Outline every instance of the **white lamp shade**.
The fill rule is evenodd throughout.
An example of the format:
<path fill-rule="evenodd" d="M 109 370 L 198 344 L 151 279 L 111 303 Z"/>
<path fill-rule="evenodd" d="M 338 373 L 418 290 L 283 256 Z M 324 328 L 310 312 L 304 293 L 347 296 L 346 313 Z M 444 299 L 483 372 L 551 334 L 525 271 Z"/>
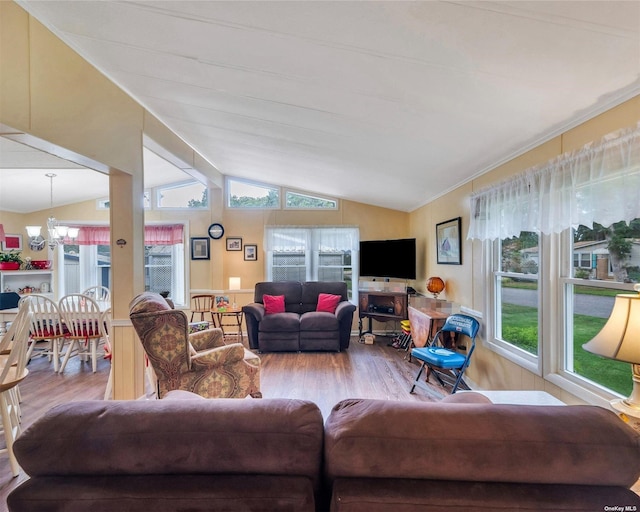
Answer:
<path fill-rule="evenodd" d="M 640 294 L 616 294 L 614 306 L 609 319 L 600 332 L 591 340 L 582 346 L 585 350 L 608 358 L 635 364 L 640 363 Z"/>
<path fill-rule="evenodd" d="M 40 235 L 41 231 L 41 226 L 26 226 L 26 230 L 29 237 L 36 237 Z"/>
<path fill-rule="evenodd" d="M 239 277 L 229 277 L 229 290 L 240 290 L 241 288 L 241 278 Z"/>
<path fill-rule="evenodd" d="M 79 228 L 75 227 L 69 227 L 68 230 L 67 235 L 68 237 L 73 239 L 77 238 L 77 237 L 79 233 Z"/>
<path fill-rule="evenodd" d="M 68 232 L 68 228 L 69 227 L 60 225 L 55 227 L 56 236 L 62 238 L 66 237 Z"/>

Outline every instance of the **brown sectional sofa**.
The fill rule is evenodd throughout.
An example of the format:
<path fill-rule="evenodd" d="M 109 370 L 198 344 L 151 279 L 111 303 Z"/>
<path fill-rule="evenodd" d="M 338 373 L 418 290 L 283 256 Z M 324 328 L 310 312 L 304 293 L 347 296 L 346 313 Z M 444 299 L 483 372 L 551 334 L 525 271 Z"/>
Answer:
<path fill-rule="evenodd" d="M 482 394 L 456 394 L 439 403 L 423 403 L 354 399 L 338 402 L 324 424 L 319 409 L 312 402 L 288 399 L 204 399 L 182 391 L 171 392 L 164 401 L 76 402 L 56 407 L 26 430 L 14 444 L 18 460 L 31 478 L 12 491 L 7 500 L 10 512 L 37 511 L 203 511 L 207 510 L 368 512 L 530 510 L 600 511 L 613 506 L 640 508 L 640 497 L 628 489 L 640 475 L 640 436 L 609 411 L 593 406 L 527 406 L 490 404 Z"/>
<path fill-rule="evenodd" d="M 353 319 L 356 306 L 348 301 L 346 282 L 261 282 L 256 284 L 254 294 L 254 302 L 243 307 L 250 348 L 263 352 L 286 351 L 339 351 L 348 349 Z M 341 299 L 334 314 L 316 311 L 319 293 L 340 295 Z M 265 315 L 263 295 L 284 295 L 285 303 L 285 312 Z"/>

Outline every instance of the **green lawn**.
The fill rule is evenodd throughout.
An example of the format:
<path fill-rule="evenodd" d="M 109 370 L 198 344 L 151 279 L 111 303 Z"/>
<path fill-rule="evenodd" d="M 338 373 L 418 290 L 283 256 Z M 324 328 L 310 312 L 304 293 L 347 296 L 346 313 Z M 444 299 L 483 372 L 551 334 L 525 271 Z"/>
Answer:
<path fill-rule="evenodd" d="M 627 397 L 632 391 L 631 367 L 629 364 L 600 357 L 583 350 L 582 345 L 594 337 L 600 330 L 607 319 L 593 317 L 585 315 L 574 315 L 574 338 L 573 342 L 574 368 L 575 373 L 622 394 Z M 537 354 L 538 324 L 538 313 L 536 308 L 503 303 L 502 334 L 504 339 L 530 353 Z"/>

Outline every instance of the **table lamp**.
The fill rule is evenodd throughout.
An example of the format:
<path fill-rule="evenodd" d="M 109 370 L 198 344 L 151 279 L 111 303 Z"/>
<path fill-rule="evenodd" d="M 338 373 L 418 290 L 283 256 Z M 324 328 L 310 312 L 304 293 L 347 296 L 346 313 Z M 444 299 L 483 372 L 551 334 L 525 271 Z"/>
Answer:
<path fill-rule="evenodd" d="M 241 278 L 239 277 L 229 277 L 229 290 L 232 291 L 236 291 L 241 289 Z M 234 292 L 232 308 L 235 309 L 237 308 L 236 298 L 236 294 Z"/>
<path fill-rule="evenodd" d="M 591 340 L 582 346 L 586 351 L 615 360 L 627 362 L 632 364 L 632 370 L 633 388 L 630 396 L 625 399 L 616 399 L 610 402 L 611 406 L 620 416 L 624 420 L 630 423 L 636 430 L 640 430 L 640 284 L 635 284 L 634 289 L 639 293 L 635 294 L 622 294 L 616 295 L 614 305 L 610 317 L 600 332 Z"/>

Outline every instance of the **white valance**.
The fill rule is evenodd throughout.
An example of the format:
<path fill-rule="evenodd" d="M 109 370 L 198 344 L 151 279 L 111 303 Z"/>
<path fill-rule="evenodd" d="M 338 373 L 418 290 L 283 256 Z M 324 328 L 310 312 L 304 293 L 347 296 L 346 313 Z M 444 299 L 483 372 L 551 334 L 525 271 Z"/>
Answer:
<path fill-rule="evenodd" d="M 470 199 L 471 217 L 467 239 L 491 240 L 519 236 L 521 232 L 528 231 L 546 234 L 555 233 L 582 225 L 592 228 L 594 222 L 606 227 L 623 220 L 627 222 L 640 217 L 640 125 L 634 129 L 621 131 L 607 136 L 599 143 L 591 143 L 579 150 L 559 156 L 546 164 L 531 168 L 510 179 L 472 194 Z"/>
<path fill-rule="evenodd" d="M 265 229 L 265 249 L 269 252 L 304 252 L 309 249 L 318 252 L 326 251 L 331 252 L 337 248 L 354 252 L 358 250 L 359 244 L 359 231 L 357 227 L 333 226 L 270 226 Z"/>

